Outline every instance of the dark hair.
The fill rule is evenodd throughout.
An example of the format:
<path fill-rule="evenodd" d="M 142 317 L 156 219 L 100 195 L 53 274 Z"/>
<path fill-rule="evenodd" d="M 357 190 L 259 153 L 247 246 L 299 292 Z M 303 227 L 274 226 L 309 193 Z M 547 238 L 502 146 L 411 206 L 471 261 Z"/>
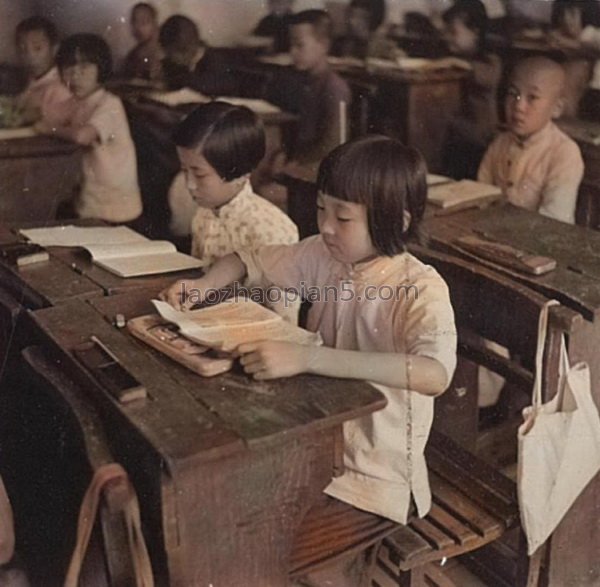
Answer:
<path fill-rule="evenodd" d="M 484 50 L 488 25 L 488 19 L 485 7 L 481 0 L 456 0 L 453 6 L 443 13 L 442 17 L 445 24 L 450 24 L 453 20 L 458 19 L 462 21 L 469 30 L 477 30 L 479 34 L 478 48 L 481 53 Z"/>
<path fill-rule="evenodd" d="M 349 9 L 356 8 L 367 11 L 369 15 L 369 29 L 373 31 L 377 30 L 385 20 L 386 11 L 385 0 L 350 0 Z"/>
<path fill-rule="evenodd" d="M 98 68 L 98 81 L 101 85 L 109 78 L 112 72 L 112 58 L 110 48 L 103 38 L 94 34 L 83 33 L 70 36 L 61 43 L 56 56 L 56 61 L 57 65 L 61 71 L 67 67 L 74 65 L 81 62 L 87 62 L 95 64 Z"/>
<path fill-rule="evenodd" d="M 200 106 L 188 115 L 176 128 L 173 139 L 177 146 L 190 149 L 199 149 L 206 160 L 217 172 L 223 180 L 230 181 L 253 171 L 264 157 L 265 151 L 265 136 L 263 124 L 256 114 L 246 107 L 236 106 L 225 102 L 215 101 Z"/>
<path fill-rule="evenodd" d="M 425 161 L 419 151 L 396 140 L 380 135 L 369 135 L 346 143 L 333 150 L 320 164 L 316 186 L 320 192 L 345 201 L 358 203 L 366 205 L 370 237 L 376 250 L 383 255 L 392 256 L 404 251 L 406 242 L 414 233 L 423 215 L 427 192 L 426 176 L 427 172 Z M 404 229 L 405 210 L 410 214 L 410 225 Z"/>
<path fill-rule="evenodd" d="M 156 9 L 153 5 L 146 2 L 137 2 L 132 8 L 130 13 L 131 17 L 139 10 L 145 10 L 149 12 L 154 20 L 157 20 L 158 14 Z"/>
<path fill-rule="evenodd" d="M 160 28 L 159 37 L 160 45 L 164 48 L 169 48 L 178 51 L 187 51 L 192 47 L 202 45 L 202 41 L 198 27 L 191 19 L 181 15 L 173 15 L 166 20 Z"/>
<path fill-rule="evenodd" d="M 596 0 L 555 0 L 552 4 L 551 24 L 552 28 L 560 28 L 563 20 L 565 12 L 569 9 L 576 8 L 581 11 L 581 17 L 582 27 L 591 26 L 596 27 L 600 27 L 600 6 Z"/>
<path fill-rule="evenodd" d="M 292 15 L 288 22 L 290 26 L 308 24 L 312 26 L 315 36 L 319 39 L 331 40 L 333 35 L 333 24 L 330 16 L 325 10 L 312 9 L 308 10 L 305 10 Z"/>
<path fill-rule="evenodd" d="M 52 22 L 45 18 L 37 16 L 34 16 L 21 21 L 17 26 L 15 32 L 15 41 L 18 43 L 21 36 L 33 31 L 42 31 L 47 37 L 51 45 L 53 46 L 57 44 L 59 40 L 58 32 L 55 26 Z"/>

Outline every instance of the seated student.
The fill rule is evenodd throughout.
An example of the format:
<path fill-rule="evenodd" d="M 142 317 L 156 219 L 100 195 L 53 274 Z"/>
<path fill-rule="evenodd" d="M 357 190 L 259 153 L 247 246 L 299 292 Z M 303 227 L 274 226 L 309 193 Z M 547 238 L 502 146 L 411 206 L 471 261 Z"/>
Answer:
<path fill-rule="evenodd" d="M 137 178 L 136 155 L 123 105 L 119 98 L 105 90 L 103 86 L 111 74 L 112 60 L 109 47 L 101 37 L 91 34 L 76 34 L 61 43 L 56 60 L 63 80 L 73 95 L 68 106 L 68 113 L 58 126 L 51 127 L 43 123 L 38 126 L 38 130 L 76 142 L 84 147 L 82 162 L 83 179 L 81 191 L 75 203 L 75 213 L 82 218 L 97 218 L 116 223 L 128 222 L 137 218 L 142 213 L 142 202 Z"/>
<path fill-rule="evenodd" d="M 71 94 L 60 78 L 59 72 L 54 62 L 56 50 L 58 45 L 58 36 L 55 26 L 45 18 L 39 17 L 31 17 L 17 24 L 16 33 L 16 43 L 19 56 L 29 76 L 28 84 L 24 91 L 17 97 L 17 103 L 24 113 L 24 117 L 27 122 L 35 122 L 43 118 L 51 124 L 58 121 L 63 114 L 65 102 L 71 98 Z"/>
<path fill-rule="evenodd" d="M 320 234 L 290 246 L 268 246 L 253 250 L 242 250 L 217 261 L 203 277 L 192 284 L 199 296 L 211 288 L 220 288 L 247 276 L 248 286 L 277 287 L 318 292 L 308 315 L 308 329 L 320 333 L 325 345 L 316 347 L 276 341 L 243 344 L 237 349 L 243 369 L 257 380 L 289 377 L 301 373 L 364 380 L 377 387 L 388 399 L 387 408 L 345 424 L 344 475 L 332 480 L 325 493 L 360 508 L 406 525 L 413 502 L 420 517 L 430 510 L 431 500 L 424 450 L 433 418 L 433 398 L 448 388 L 456 363 L 456 331 L 447 286 L 437 272 L 406 252 L 406 244 L 422 216 L 426 197 L 426 166 L 419 152 L 385 136 L 366 136 L 337 147 L 321 164 L 318 176 L 318 222 Z M 301 584 L 357 586 L 366 566 L 363 557 L 317 572 Z M 186 306 L 181 287 L 173 287 L 160 295 L 176 307 Z M 338 290 L 338 296 L 324 294 Z"/>
<path fill-rule="evenodd" d="M 327 13 L 321 10 L 308 10 L 296 14 L 290 19 L 291 53 L 295 69 L 306 75 L 299 101 L 299 118 L 296 137 L 291 154 L 291 161 L 301 166 L 316 169 L 320 161 L 335 147 L 340 143 L 341 127 L 340 102 L 350 105 L 351 95 L 348 84 L 330 68 L 327 59 L 331 42 L 332 28 L 331 19 Z"/>
<path fill-rule="evenodd" d="M 158 38 L 159 32 L 158 17 L 156 9 L 153 5 L 145 2 L 141 2 L 134 5 L 131 11 L 130 23 L 132 34 L 138 44 L 127 54 L 123 64 L 121 75 L 126 78 L 135 78 L 153 80 L 160 78 L 161 74 L 161 62 L 163 55 Z"/>
<path fill-rule="evenodd" d="M 395 43 L 391 40 L 386 38 L 381 28 L 385 18 L 386 9 L 385 0 L 352 0 L 347 8 L 346 15 L 347 30 L 346 34 L 336 39 L 331 50 L 332 55 L 343 57 L 351 57 L 362 59 L 369 57 L 393 59 L 401 53 Z"/>
<path fill-rule="evenodd" d="M 445 173 L 456 179 L 470 178 L 474 179 L 486 148 L 496 132 L 498 123 L 498 113 L 497 94 L 502 72 L 501 61 L 496 55 L 487 52 L 485 40 L 488 20 L 485 7 L 480 0 L 459 0 L 442 15 L 445 25 L 445 37 L 450 51 L 471 64 L 472 70 L 464 85 L 462 110 L 450 122 L 445 148 Z"/>
<path fill-rule="evenodd" d="M 191 255 L 203 260 L 206 266 L 210 265 L 217 259 L 235 251 L 270 244 L 290 244 L 298 241 L 298 229 L 288 216 L 271 203 L 253 192 L 249 176 L 265 155 L 265 136 L 263 126 L 258 116 L 247 108 L 216 101 L 199 106 L 176 129 L 174 137 L 185 181 L 186 190 L 196 203 L 197 211 L 191 223 L 192 243 Z M 184 183 L 176 178 L 169 196 L 170 201 L 186 202 L 186 195 L 179 193 Z M 297 306 L 295 305 L 287 312 L 283 308 L 283 314 L 296 320 Z"/>
<path fill-rule="evenodd" d="M 162 74 L 167 87 L 172 90 L 188 87 L 208 96 L 231 95 L 237 95 L 237 83 L 231 68 L 218 51 L 207 46 L 202 40 L 197 26 L 193 21 L 183 15 L 174 15 L 167 19 L 160 28 L 159 41 L 165 55 L 162 61 Z"/>
<path fill-rule="evenodd" d="M 595 1 L 567 0 L 555 0 L 552 4 L 551 29 L 550 42 L 560 48 L 567 50 L 585 50 L 600 51 L 600 4 Z M 577 116 L 579 103 L 588 85 L 600 89 L 600 59 L 594 62 L 587 58 L 568 58 L 563 64 L 567 75 L 564 115 L 569 116 Z"/>
<path fill-rule="evenodd" d="M 283 53 L 288 52 L 290 47 L 289 30 L 289 19 L 292 14 L 294 0 L 268 0 L 269 14 L 262 18 L 253 32 L 254 35 L 264 37 L 273 37 L 273 51 L 276 53 Z"/>
<path fill-rule="evenodd" d="M 584 167 L 579 147 L 553 123 L 551 119 L 559 117 L 562 110 L 565 76 L 561 65 L 547 58 L 536 57 L 522 60 L 513 71 L 505 100 L 505 113 L 508 130 L 499 135 L 489 147 L 479 168 L 478 180 L 500 186 L 510 203 L 568 223 L 574 223 L 578 188 L 583 175 Z"/>

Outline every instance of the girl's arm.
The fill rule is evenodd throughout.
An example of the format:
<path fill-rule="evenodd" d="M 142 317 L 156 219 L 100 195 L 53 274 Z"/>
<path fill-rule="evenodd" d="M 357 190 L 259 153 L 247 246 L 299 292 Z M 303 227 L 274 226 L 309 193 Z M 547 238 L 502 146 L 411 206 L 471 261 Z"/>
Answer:
<path fill-rule="evenodd" d="M 244 264 L 236 254 L 230 254 L 217 260 L 203 277 L 196 280 L 179 280 L 159 294 L 160 299 L 167 302 L 178 310 L 184 310 L 195 304 L 200 303 L 204 300 L 209 290 L 218 290 L 244 278 L 246 274 L 246 268 Z"/>
<path fill-rule="evenodd" d="M 449 383 L 447 374 L 443 365 L 435 359 L 418 355 L 342 350 L 323 346 L 319 347 L 276 341 L 264 341 L 240 345 L 237 350 L 246 373 L 253 375 L 255 379 L 270 379 L 291 376 L 301 373 L 308 373 L 332 377 L 364 380 L 396 388 L 407 389 L 431 396 L 435 396 L 444 392 Z"/>
<path fill-rule="evenodd" d="M 100 139 L 98 132 L 94 126 L 90 125 L 86 125 L 75 127 L 68 125 L 51 125 L 46 121 L 42 120 L 35 125 L 36 131 L 40 133 L 58 137 L 78 144 L 82 146 L 90 146 Z"/>

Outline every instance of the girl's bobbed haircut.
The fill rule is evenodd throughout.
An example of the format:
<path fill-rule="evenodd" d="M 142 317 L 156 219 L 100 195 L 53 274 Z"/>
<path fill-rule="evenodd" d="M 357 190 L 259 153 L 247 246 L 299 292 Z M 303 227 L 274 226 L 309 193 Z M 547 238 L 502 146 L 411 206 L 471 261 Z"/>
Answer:
<path fill-rule="evenodd" d="M 426 177 L 427 169 L 423 157 L 416 149 L 407 147 L 398 141 L 381 135 L 370 135 L 346 143 L 333 150 L 320 164 L 316 186 L 321 193 L 346 201 L 365 205 L 370 236 L 374 246 L 381 255 L 393 256 L 404 251 L 407 242 L 414 233 L 424 213 L 427 191 Z M 406 211 L 410 214 L 410 222 L 405 226 Z"/>
<path fill-rule="evenodd" d="M 193 111 L 179 124 L 174 133 L 173 140 L 177 146 L 189 149 L 197 149 L 224 181 L 231 181 L 253 171 L 265 156 L 265 136 L 263 124 L 256 114 L 246 107 L 236 106 L 225 102 L 215 101 L 200 106 Z"/>
<path fill-rule="evenodd" d="M 98 68 L 98 82 L 102 84 L 107 81 L 112 72 L 112 56 L 109 46 L 103 38 L 94 34 L 81 33 L 67 37 L 60 45 L 56 57 L 56 63 L 60 70 L 78 63 L 94 63 Z"/>
<path fill-rule="evenodd" d="M 199 29 L 195 23 L 190 18 L 177 14 L 168 18 L 162 25 L 159 32 L 159 43 L 165 49 L 182 52 L 190 50 L 190 47 L 194 48 L 203 45 Z"/>

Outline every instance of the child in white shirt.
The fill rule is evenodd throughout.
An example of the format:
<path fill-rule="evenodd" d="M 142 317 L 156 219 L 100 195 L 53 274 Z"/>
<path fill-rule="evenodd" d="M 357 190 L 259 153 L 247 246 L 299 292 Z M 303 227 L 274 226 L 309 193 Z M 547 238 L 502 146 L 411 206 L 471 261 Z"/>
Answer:
<path fill-rule="evenodd" d="M 110 50 L 103 38 L 90 34 L 78 34 L 67 38 L 61 45 L 57 54 L 57 62 L 63 81 L 74 95 L 68 104 L 67 113 L 59 125 L 53 126 L 43 123 L 38 126 L 38 130 L 73 141 L 84 147 L 83 162 L 83 185 L 75 204 L 75 211 L 80 218 L 92 217 L 115 223 L 121 223 L 133 221 L 142 214 L 142 201 L 138 184 L 136 154 L 123 104 L 119 98 L 105 90 L 103 85 L 111 73 L 112 61 Z"/>

